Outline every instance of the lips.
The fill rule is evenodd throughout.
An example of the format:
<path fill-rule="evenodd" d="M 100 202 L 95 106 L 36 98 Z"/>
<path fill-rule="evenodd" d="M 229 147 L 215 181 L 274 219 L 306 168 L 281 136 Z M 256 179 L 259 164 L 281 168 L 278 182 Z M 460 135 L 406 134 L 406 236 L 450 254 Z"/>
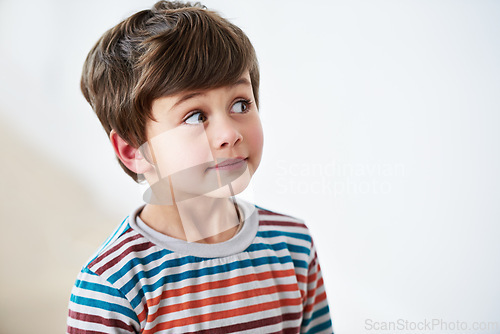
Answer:
<path fill-rule="evenodd" d="M 229 168 L 232 166 L 236 167 L 242 163 L 246 161 L 246 158 L 240 157 L 236 157 L 238 158 L 229 158 L 224 160 L 217 164 L 213 166 L 209 167 L 209 169 L 214 169 Z"/>

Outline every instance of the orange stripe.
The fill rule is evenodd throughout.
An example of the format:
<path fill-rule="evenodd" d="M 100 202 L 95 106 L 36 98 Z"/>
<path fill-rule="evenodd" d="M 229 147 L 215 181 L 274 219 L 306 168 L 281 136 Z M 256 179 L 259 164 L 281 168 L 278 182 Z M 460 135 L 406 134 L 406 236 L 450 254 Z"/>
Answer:
<path fill-rule="evenodd" d="M 181 303 L 160 307 L 156 313 L 148 315 L 148 323 L 152 323 L 157 317 L 165 314 L 177 312 L 188 309 L 193 309 L 216 304 L 222 304 L 254 297 L 290 291 L 297 291 L 297 284 L 287 284 L 285 285 L 275 285 L 267 287 L 237 292 L 235 293 L 217 296 L 213 296 L 203 299 L 195 300 L 191 300 Z"/>
<path fill-rule="evenodd" d="M 326 293 L 326 291 L 323 291 L 321 294 L 317 295 L 315 299 L 314 298 L 314 303 L 307 305 L 306 306 L 304 309 L 304 313 L 306 313 L 311 312 L 315 305 L 319 304 L 321 302 L 327 298 Z"/>
<path fill-rule="evenodd" d="M 307 281 L 307 279 L 305 275 L 297 274 L 296 273 L 297 281 L 301 283 L 306 283 Z"/>
<path fill-rule="evenodd" d="M 148 305 L 147 304 L 143 304 L 144 308 L 143 306 L 143 311 L 139 314 L 138 315 L 139 322 L 142 323 L 146 318 L 148 309 Z"/>
<path fill-rule="evenodd" d="M 285 299 L 247 306 L 235 309 L 216 312 L 211 312 L 206 314 L 191 316 L 185 318 L 173 320 L 161 323 L 149 330 L 144 331 L 143 334 L 151 333 L 155 333 L 162 330 L 165 330 L 181 326 L 186 326 L 191 324 L 200 323 L 222 319 L 244 315 L 247 315 L 252 313 L 265 311 L 273 309 L 280 309 L 286 306 L 294 306 L 302 304 L 300 298 L 292 298 L 290 299 Z"/>
<path fill-rule="evenodd" d="M 320 275 L 320 277 L 318 281 L 317 281 L 315 286 L 307 291 L 307 295 L 305 296 L 306 300 L 311 298 L 315 296 L 318 290 L 318 289 L 322 288 L 324 284 L 323 279 Z M 308 312 L 314 305 L 320 302 L 325 299 L 326 299 L 326 293 L 324 290 L 320 295 L 316 296 L 314 300 L 314 303 L 306 306 L 304 310 L 304 312 Z M 317 273 L 310 275 L 310 277 L 314 276 L 314 280 L 310 280 L 312 284 L 317 278 Z"/>
<path fill-rule="evenodd" d="M 308 275 L 308 282 L 315 282 L 317 280 L 317 276 L 318 272 L 314 272 L 314 273 Z"/>

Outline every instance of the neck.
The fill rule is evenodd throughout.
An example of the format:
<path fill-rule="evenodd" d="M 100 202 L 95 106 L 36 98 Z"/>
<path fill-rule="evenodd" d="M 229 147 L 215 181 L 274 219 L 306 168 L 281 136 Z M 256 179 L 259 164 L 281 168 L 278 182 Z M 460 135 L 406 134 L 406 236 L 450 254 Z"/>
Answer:
<path fill-rule="evenodd" d="M 213 198 L 205 196 L 201 196 L 177 202 L 172 205 L 161 205 L 147 204 L 140 214 L 140 218 L 149 226 L 159 232 L 175 238 L 191 242 L 214 243 L 218 243 L 226 241 L 233 237 L 237 231 L 239 226 L 239 215 L 233 201 L 227 198 Z"/>

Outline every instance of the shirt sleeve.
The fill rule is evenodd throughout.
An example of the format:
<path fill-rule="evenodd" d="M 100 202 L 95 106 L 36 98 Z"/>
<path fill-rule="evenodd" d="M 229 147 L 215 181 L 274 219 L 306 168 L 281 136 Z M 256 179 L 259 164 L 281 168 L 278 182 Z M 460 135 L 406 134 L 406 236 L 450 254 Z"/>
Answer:
<path fill-rule="evenodd" d="M 100 276 L 85 268 L 80 273 L 72 290 L 69 305 L 69 309 L 67 323 L 67 333 L 72 334 L 95 333 L 135 333 L 139 332 L 140 326 L 138 318 L 129 302 L 121 292 Z"/>
<path fill-rule="evenodd" d="M 316 250 L 313 244 L 311 250 L 311 254 L 308 268 L 307 285 L 307 290 L 303 305 L 303 318 L 301 328 L 301 333 L 320 333 L 329 334 L 333 333 L 332 325 L 326 293 L 320 266 Z"/>

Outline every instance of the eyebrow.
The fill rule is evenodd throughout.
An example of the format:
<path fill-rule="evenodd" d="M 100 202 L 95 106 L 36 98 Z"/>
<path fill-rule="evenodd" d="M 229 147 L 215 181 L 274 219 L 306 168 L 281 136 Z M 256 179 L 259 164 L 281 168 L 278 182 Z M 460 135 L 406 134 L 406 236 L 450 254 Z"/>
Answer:
<path fill-rule="evenodd" d="M 172 107 L 171 109 L 173 109 L 184 102 L 195 97 L 206 95 L 202 92 L 192 92 L 194 93 L 189 93 L 184 95 L 180 97 Z M 229 85 L 230 87 L 234 87 L 240 85 L 244 85 L 251 86 L 251 85 L 250 81 L 246 78 L 241 78 L 238 80 L 233 84 Z"/>
<path fill-rule="evenodd" d="M 172 109 L 173 109 L 184 102 L 188 100 L 197 96 L 199 96 L 206 95 L 200 92 L 193 92 L 195 93 L 190 93 L 182 96 L 173 106 Z"/>

